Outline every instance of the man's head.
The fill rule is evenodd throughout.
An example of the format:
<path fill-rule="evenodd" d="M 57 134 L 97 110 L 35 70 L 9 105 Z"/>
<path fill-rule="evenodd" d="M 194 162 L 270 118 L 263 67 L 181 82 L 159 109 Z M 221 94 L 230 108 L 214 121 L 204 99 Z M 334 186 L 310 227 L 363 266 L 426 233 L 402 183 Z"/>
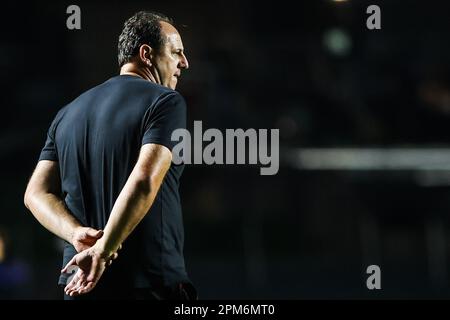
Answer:
<path fill-rule="evenodd" d="M 133 67 L 138 69 L 153 81 L 169 88 L 175 89 L 181 70 L 189 67 L 187 59 L 184 54 L 184 50 L 180 35 L 173 25 L 173 21 L 169 18 L 161 14 L 141 11 L 134 15 L 125 22 L 122 32 L 119 38 L 118 49 L 118 61 L 121 68 L 131 63 Z"/>

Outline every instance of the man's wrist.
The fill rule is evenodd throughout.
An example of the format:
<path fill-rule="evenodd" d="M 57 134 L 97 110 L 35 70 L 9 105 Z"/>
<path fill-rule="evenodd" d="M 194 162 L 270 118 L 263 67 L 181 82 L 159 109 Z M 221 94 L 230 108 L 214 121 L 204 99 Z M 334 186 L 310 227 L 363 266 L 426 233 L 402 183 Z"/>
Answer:
<path fill-rule="evenodd" d="M 78 226 L 74 225 L 76 226 L 71 226 L 69 230 L 70 230 L 68 236 L 67 241 L 74 246 L 75 246 L 74 239 L 77 232 L 78 228 L 80 228 L 80 226 Z"/>
<path fill-rule="evenodd" d="M 92 248 L 96 254 L 100 256 L 103 259 L 107 260 L 116 252 L 112 249 L 107 247 L 106 243 L 100 239 L 101 240 L 98 240 Z"/>

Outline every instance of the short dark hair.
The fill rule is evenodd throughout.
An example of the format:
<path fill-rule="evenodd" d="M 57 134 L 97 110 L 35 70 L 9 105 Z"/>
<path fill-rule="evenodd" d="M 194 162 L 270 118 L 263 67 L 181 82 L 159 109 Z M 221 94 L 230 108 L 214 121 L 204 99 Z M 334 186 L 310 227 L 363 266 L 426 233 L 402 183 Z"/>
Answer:
<path fill-rule="evenodd" d="M 143 44 L 147 44 L 157 51 L 164 45 L 165 41 L 161 33 L 161 21 L 174 25 L 173 20 L 161 13 L 144 11 L 140 11 L 135 14 L 124 23 L 123 29 L 119 37 L 118 48 L 118 63 L 120 68 L 126 63 L 130 61 L 132 57 L 138 53 L 139 47 Z"/>

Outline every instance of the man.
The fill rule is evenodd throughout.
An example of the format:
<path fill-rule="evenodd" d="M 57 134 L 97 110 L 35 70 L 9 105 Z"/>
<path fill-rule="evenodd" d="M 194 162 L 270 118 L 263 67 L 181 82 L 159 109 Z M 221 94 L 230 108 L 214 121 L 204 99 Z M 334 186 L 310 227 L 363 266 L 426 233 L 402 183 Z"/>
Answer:
<path fill-rule="evenodd" d="M 180 35 L 169 18 L 160 14 L 139 12 L 125 22 L 118 46 L 119 75 L 84 93 L 58 112 L 48 131 L 46 142 L 25 193 L 25 204 L 42 225 L 67 242 L 64 251 L 63 268 L 59 283 L 65 286 L 65 298 L 69 299 L 86 294 L 84 298 L 188 299 L 197 297 L 186 273 L 183 255 L 183 231 L 181 207 L 178 189 L 183 166 L 172 164 L 172 148 L 176 143 L 170 139 L 173 131 L 186 126 L 186 107 L 183 98 L 174 90 L 183 69 L 187 69 L 188 65 Z M 66 286 L 69 269 L 76 266 L 78 270 Z M 123 242 L 123 248 L 118 259 L 111 263 Z"/>

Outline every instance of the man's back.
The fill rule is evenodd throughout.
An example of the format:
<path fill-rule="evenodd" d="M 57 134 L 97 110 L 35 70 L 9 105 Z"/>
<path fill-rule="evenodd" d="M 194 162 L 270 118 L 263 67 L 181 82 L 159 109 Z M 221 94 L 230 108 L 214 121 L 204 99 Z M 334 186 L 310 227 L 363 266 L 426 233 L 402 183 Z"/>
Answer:
<path fill-rule="evenodd" d="M 173 130 L 185 127 L 186 118 L 184 101 L 178 93 L 135 76 L 119 75 L 86 92 L 69 104 L 58 113 L 49 130 L 46 145 L 41 154 L 40 160 L 48 160 L 59 161 L 62 189 L 67 207 L 83 225 L 102 230 L 105 226 L 110 213 L 137 160 L 141 145 L 149 143 L 164 145 L 171 150 L 174 144 L 170 139 Z M 172 164 L 166 176 L 156 199 L 149 212 L 125 242 L 118 259 L 105 273 L 104 282 L 114 281 L 115 285 L 138 287 L 147 287 L 158 284 L 169 285 L 181 281 L 187 281 L 183 256 L 183 229 L 181 209 L 178 188 L 183 166 L 176 166 Z M 76 252 L 70 244 L 66 244 L 63 265 L 67 263 Z M 60 283 L 65 284 L 66 279 L 61 276 Z"/>

